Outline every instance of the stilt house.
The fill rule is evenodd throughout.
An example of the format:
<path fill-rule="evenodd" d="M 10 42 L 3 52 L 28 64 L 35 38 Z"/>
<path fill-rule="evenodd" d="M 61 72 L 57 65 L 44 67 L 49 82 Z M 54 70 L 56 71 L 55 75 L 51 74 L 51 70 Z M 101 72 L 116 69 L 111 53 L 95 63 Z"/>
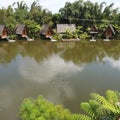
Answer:
<path fill-rule="evenodd" d="M 40 31 L 40 35 L 46 38 L 51 38 L 53 32 L 51 27 L 48 25 L 43 25 L 41 30 Z"/>
<path fill-rule="evenodd" d="M 3 39 L 8 37 L 8 30 L 5 25 L 0 25 L 0 38 L 2 38 Z"/>
<path fill-rule="evenodd" d="M 91 28 L 90 33 L 91 34 L 97 34 L 98 32 L 98 30 L 94 24 Z"/>
<path fill-rule="evenodd" d="M 28 36 L 28 30 L 26 25 L 25 24 L 21 24 L 17 26 L 16 26 L 15 30 L 15 34 L 18 35 L 22 37 L 24 37 Z"/>
<path fill-rule="evenodd" d="M 68 31 L 72 33 L 73 31 L 74 33 L 76 29 L 76 25 L 74 24 L 57 24 L 57 31 L 60 35 L 61 33 L 62 39 L 62 41 L 69 42 L 75 41 L 73 42 L 77 41 L 81 41 L 80 40 L 79 38 L 69 38 L 69 36 L 66 36 L 66 32 Z"/>
<path fill-rule="evenodd" d="M 112 25 L 110 25 L 105 29 L 104 34 L 104 36 L 109 39 L 110 38 L 111 38 L 116 34 L 115 30 Z"/>
<path fill-rule="evenodd" d="M 91 36 L 92 39 L 89 41 L 95 41 L 95 39 L 98 33 L 98 30 L 94 24 L 91 28 L 90 32 Z"/>

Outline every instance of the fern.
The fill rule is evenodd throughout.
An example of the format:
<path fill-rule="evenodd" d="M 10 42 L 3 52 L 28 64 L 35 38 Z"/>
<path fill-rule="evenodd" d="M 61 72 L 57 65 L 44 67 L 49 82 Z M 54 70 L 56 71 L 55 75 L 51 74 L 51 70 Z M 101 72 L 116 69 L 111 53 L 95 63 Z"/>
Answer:
<path fill-rule="evenodd" d="M 74 117 L 76 118 L 73 120 L 94 120 L 94 119 L 86 115 L 80 114 L 76 114 Z"/>
<path fill-rule="evenodd" d="M 97 101 L 101 104 L 109 104 L 109 102 L 102 96 L 96 93 L 92 93 L 91 96 L 91 98 L 96 100 Z"/>
<path fill-rule="evenodd" d="M 115 105 L 114 104 L 116 104 L 114 103 L 114 104 L 111 104 L 106 98 L 96 93 L 91 94 L 91 97 L 96 100 L 96 101 L 102 105 L 103 109 L 106 109 L 107 111 L 110 111 L 116 114 L 116 113 L 119 113 L 120 112 L 119 109 L 116 109 Z M 107 91 L 107 95 L 108 95 L 108 92 L 110 92 L 110 91 Z M 112 92 L 113 93 L 113 92 Z M 108 97 L 108 96 L 107 96 Z M 112 98 L 111 99 L 112 99 Z"/>
<path fill-rule="evenodd" d="M 111 90 L 107 90 L 106 93 L 106 98 L 110 103 L 114 105 L 116 102 L 119 102 L 119 99 L 116 92 Z"/>
<path fill-rule="evenodd" d="M 93 110 L 92 109 L 92 108 L 90 104 L 86 102 L 82 103 L 81 102 L 81 107 L 84 111 L 85 112 L 91 117 L 94 118 L 95 115 Z"/>
<path fill-rule="evenodd" d="M 95 100 L 91 99 L 90 98 L 89 103 L 93 110 L 94 111 L 102 105 Z"/>
<path fill-rule="evenodd" d="M 100 95 L 96 93 L 89 94 L 91 95 L 91 99 L 87 102 L 83 103 L 81 103 L 81 107 L 88 116 L 89 117 L 93 120 L 117 120 L 115 119 L 120 118 L 120 101 L 119 103 L 120 97 L 120 93 L 116 92 L 117 91 L 108 90 L 107 92 L 106 90 L 106 95 L 105 97 Z"/>

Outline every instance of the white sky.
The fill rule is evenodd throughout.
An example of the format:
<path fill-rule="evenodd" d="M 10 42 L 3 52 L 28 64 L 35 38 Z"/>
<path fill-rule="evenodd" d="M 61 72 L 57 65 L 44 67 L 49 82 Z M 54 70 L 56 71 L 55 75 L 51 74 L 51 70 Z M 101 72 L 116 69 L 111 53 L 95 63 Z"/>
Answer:
<path fill-rule="evenodd" d="M 77 0 L 39 0 L 39 4 L 44 8 L 46 8 L 51 11 L 53 12 L 51 13 L 57 13 L 58 12 L 60 8 L 64 7 L 66 1 L 67 2 L 73 2 Z M 32 4 L 30 3 L 34 3 L 32 2 L 36 0 L 0 0 L 0 8 L 5 7 L 5 8 L 9 5 L 11 5 L 15 2 L 20 1 L 18 2 L 23 1 L 29 6 Z M 114 7 L 117 8 L 115 7 L 120 7 L 120 0 L 90 0 L 93 2 L 101 2 L 99 3 L 103 2 L 103 1 L 107 3 L 108 6 L 110 3 L 114 3 Z"/>

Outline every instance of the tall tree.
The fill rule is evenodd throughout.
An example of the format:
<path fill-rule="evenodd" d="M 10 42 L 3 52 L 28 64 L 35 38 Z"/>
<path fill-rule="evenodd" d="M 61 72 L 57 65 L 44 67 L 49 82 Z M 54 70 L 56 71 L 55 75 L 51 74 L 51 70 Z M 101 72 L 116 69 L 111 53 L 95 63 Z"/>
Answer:
<path fill-rule="evenodd" d="M 28 8 L 27 4 L 23 1 L 19 2 L 15 2 L 14 1 L 13 6 L 17 5 L 17 7 L 15 9 L 14 16 L 17 22 L 22 23 L 24 23 L 24 20 L 27 19 L 28 19 Z"/>
<path fill-rule="evenodd" d="M 66 2 L 64 7 L 59 10 L 60 16 L 61 14 L 61 19 L 63 19 L 62 22 L 65 23 L 65 22 L 68 23 L 77 23 L 75 24 L 85 26 L 82 28 L 86 29 L 89 26 L 96 23 L 101 23 L 101 21 L 106 20 L 115 20 L 118 12 L 118 8 L 114 9 L 113 8 L 114 3 L 113 5 L 113 3 L 109 5 L 108 5 L 104 2 L 100 3 L 100 4 L 97 2 L 93 3 L 90 1 L 86 1 L 84 2 L 83 0 L 80 0 L 76 1 L 74 3 Z"/>
<path fill-rule="evenodd" d="M 18 0 L 18 2 L 14 2 L 13 5 L 13 6 L 17 5 L 17 8 L 15 9 L 24 9 L 24 10 L 28 9 L 28 8 L 27 4 L 23 1 L 19 2 Z"/>

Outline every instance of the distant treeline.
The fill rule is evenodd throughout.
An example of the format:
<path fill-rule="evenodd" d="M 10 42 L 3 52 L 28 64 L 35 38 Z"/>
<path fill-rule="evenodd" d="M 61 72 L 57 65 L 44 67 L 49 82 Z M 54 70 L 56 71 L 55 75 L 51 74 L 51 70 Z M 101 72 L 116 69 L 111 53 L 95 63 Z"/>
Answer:
<path fill-rule="evenodd" d="M 94 24 L 94 25 L 98 26 L 99 29 L 104 29 L 106 25 L 111 24 L 113 25 L 117 32 L 118 35 L 120 32 L 120 15 L 119 10 L 118 8 L 114 8 L 114 4 L 107 5 L 105 2 L 103 2 L 99 4 L 98 2 L 93 3 L 90 1 L 78 0 L 72 3 L 68 2 L 66 2 L 64 7 L 59 10 L 59 13 L 53 14 L 52 13 L 52 12 L 46 9 L 43 9 L 41 5 L 40 5 L 38 1 L 34 1 L 31 5 L 30 7 L 23 1 L 19 2 L 15 2 L 11 5 L 10 5 L 6 8 L 4 8 L 4 7 L 0 9 L 0 24 L 4 24 L 8 27 L 11 32 L 12 33 L 14 29 L 17 24 L 26 24 L 30 31 L 34 34 L 38 32 L 43 24 L 48 24 L 54 28 L 56 28 L 56 24 L 60 23 L 64 24 L 65 23 L 69 24 L 69 23 L 73 24 L 72 23 L 76 24 L 76 26 L 82 26 L 82 31 L 85 32 Z"/>

